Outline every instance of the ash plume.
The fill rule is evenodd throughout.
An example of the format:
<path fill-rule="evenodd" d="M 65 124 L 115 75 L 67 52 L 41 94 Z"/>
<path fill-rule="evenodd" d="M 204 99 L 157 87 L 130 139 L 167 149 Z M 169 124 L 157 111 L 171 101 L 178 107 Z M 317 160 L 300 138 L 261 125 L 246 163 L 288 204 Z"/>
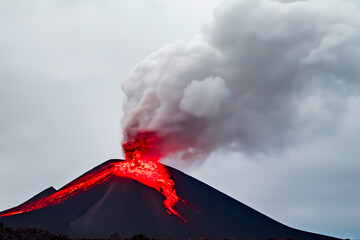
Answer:
<path fill-rule="evenodd" d="M 318 0 L 289 2 L 268 0 L 235 0 L 223 2 L 214 12 L 214 19 L 203 26 L 202 32 L 190 41 L 180 41 L 164 46 L 138 64 L 124 81 L 122 87 L 126 97 L 123 107 L 124 115 L 122 122 L 125 139 L 131 139 L 140 131 L 154 131 L 162 138 L 162 154 L 176 154 L 184 159 L 203 158 L 212 151 L 231 147 L 247 154 L 277 151 L 295 143 L 306 141 L 313 134 L 329 134 L 325 129 L 331 128 L 335 129 L 345 109 L 344 99 L 359 95 L 360 57 L 360 5 L 358 1 L 347 0 L 337 1 L 326 1 Z"/>

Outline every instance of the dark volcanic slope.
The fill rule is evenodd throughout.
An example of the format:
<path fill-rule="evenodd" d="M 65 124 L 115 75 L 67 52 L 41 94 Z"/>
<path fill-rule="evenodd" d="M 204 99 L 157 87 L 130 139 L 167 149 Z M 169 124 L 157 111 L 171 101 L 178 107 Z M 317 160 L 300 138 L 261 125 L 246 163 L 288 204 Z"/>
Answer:
<path fill-rule="evenodd" d="M 167 167 L 176 185 L 176 190 L 178 194 L 187 204 L 177 203 L 175 209 L 187 220 L 186 224 L 175 216 L 168 214 L 163 204 L 164 196 L 155 190 L 131 179 L 112 176 L 104 182 L 86 191 L 71 197 L 60 204 L 25 213 L 0 218 L 6 225 L 15 228 L 29 226 L 44 229 L 54 233 L 63 234 L 73 237 L 106 238 L 113 232 L 117 232 L 124 237 L 128 237 L 138 234 L 145 234 L 151 237 L 178 238 L 196 238 L 200 237 L 215 238 L 248 238 L 257 239 L 290 237 L 296 239 L 314 240 L 319 239 L 332 239 L 325 236 L 309 233 L 293 229 L 279 223 L 207 185 L 177 170 Z M 84 174 L 91 172 L 115 160 L 110 160 Z M 42 193 L 41 196 L 53 193 L 51 189 Z"/>

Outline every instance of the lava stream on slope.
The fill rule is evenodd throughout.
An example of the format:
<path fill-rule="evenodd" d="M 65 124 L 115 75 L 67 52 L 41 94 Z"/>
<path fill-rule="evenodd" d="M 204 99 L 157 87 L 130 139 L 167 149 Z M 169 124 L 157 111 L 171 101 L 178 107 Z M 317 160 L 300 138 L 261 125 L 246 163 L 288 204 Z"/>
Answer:
<path fill-rule="evenodd" d="M 133 141 L 129 141 L 123 144 L 126 160 L 117 162 L 110 163 L 102 168 L 83 176 L 54 193 L 38 200 L 18 206 L 0 213 L 0 217 L 23 213 L 58 204 L 62 202 L 70 197 L 85 191 L 103 182 L 112 176 L 116 176 L 129 178 L 155 189 L 165 196 L 164 204 L 166 209 L 169 214 L 173 214 L 184 221 L 186 220 L 174 209 L 175 204 L 180 200 L 174 188 L 174 182 L 171 178 L 164 165 L 158 162 L 160 155 L 154 149 L 153 144 L 157 142 L 156 135 L 150 132 L 142 132 L 137 135 Z"/>

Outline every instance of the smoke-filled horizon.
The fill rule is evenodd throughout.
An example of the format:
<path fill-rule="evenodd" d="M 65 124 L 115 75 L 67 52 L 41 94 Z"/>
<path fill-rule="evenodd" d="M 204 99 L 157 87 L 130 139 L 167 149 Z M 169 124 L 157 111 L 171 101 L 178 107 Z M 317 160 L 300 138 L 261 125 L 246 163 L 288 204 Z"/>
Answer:
<path fill-rule="evenodd" d="M 322 135 L 332 134 L 339 126 L 342 114 L 346 109 L 345 99 L 359 94 L 360 28 L 360 12 L 359 3 L 351 0 L 341 1 L 323 1 L 319 0 L 287 2 L 260 0 L 227 0 L 215 10 L 213 20 L 205 24 L 201 33 L 189 41 L 180 41 L 164 46 L 136 65 L 123 83 L 122 88 L 126 96 L 123 106 L 124 115 L 122 122 L 125 137 L 132 138 L 140 131 L 154 131 L 163 139 L 161 147 L 164 154 L 175 154 L 184 159 L 204 159 L 210 152 L 225 148 L 231 148 L 249 155 L 260 152 L 269 153 L 285 149 L 291 144 L 301 144 L 315 133 Z"/>

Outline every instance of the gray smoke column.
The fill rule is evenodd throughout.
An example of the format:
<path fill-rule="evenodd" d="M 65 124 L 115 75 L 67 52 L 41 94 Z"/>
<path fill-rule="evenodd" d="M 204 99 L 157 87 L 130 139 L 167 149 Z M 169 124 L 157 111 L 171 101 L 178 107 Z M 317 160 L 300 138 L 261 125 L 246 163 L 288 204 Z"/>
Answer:
<path fill-rule="evenodd" d="M 124 114 L 122 121 L 125 138 L 131 138 L 139 131 L 155 131 L 163 140 L 164 152 L 177 155 L 185 159 L 201 158 L 215 150 L 231 147 L 247 153 L 276 151 L 298 142 L 304 141 L 313 134 L 326 134 L 324 125 L 335 127 L 344 109 L 343 99 L 359 95 L 360 57 L 360 1 L 342 0 L 279 1 L 263 0 L 226 1 L 214 11 L 214 20 L 204 25 L 201 33 L 188 42 L 180 41 L 164 46 L 137 65 L 124 82 L 122 87 L 126 97 L 123 108 Z"/>

